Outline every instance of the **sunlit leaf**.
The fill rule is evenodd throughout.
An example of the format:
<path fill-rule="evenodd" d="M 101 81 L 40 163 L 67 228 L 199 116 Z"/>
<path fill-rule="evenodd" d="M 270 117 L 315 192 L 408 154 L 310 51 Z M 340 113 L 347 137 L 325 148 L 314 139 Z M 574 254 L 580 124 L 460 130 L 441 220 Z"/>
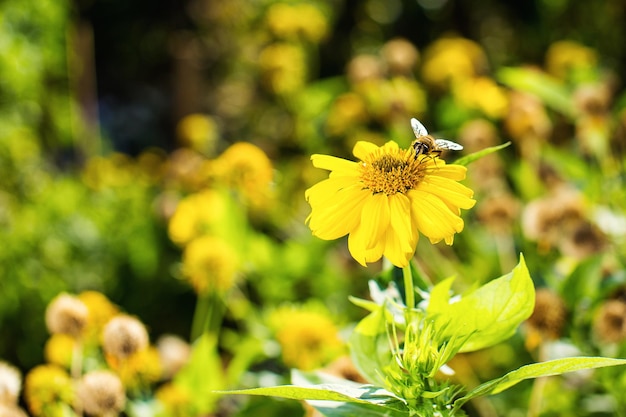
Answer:
<path fill-rule="evenodd" d="M 350 337 L 349 342 L 352 358 L 357 368 L 362 375 L 371 382 L 384 386 L 384 381 L 381 376 L 377 371 L 382 369 L 390 363 L 391 359 L 391 355 L 387 338 L 386 329 L 388 319 L 387 316 L 389 314 L 384 306 L 379 306 L 379 308 L 371 313 L 358 323 Z"/>
<path fill-rule="evenodd" d="M 496 394 L 509 388 L 526 379 L 557 375 L 565 373 L 587 369 L 591 369 L 611 366 L 626 365 L 626 359 L 620 359 L 597 357 L 574 357 L 570 358 L 563 358 L 524 366 L 507 374 L 500 378 L 485 383 L 479 386 L 460 399 L 455 403 L 455 407 L 459 407 L 464 403 L 473 398 L 487 395 Z"/>
<path fill-rule="evenodd" d="M 469 336 L 459 351 L 464 352 L 473 351 L 494 345 L 507 339 L 513 335 L 519 325 L 532 313 L 534 306 L 534 286 L 522 256 L 520 262 L 511 273 L 489 282 L 467 295 L 463 295 L 459 301 L 451 303 L 446 309 L 438 305 L 434 310 L 428 309 L 428 315 L 433 317 L 437 326 L 444 329 L 444 334 L 450 337 L 458 337 Z"/>
<path fill-rule="evenodd" d="M 214 392 L 225 388 L 225 377 L 222 370 L 222 363 L 217 348 L 216 338 L 208 333 L 204 333 L 194 342 L 190 359 L 183 369 L 177 374 L 173 382 L 176 385 L 184 386 L 186 391 L 191 393 L 196 409 L 204 413 L 208 413 L 214 410 L 216 402 L 219 397 Z"/>
<path fill-rule="evenodd" d="M 512 88 L 531 93 L 538 97 L 549 107 L 564 114 L 569 117 L 574 117 L 575 113 L 572 97 L 565 87 L 554 78 L 547 74 L 533 69 L 523 68 L 503 68 L 497 72 L 497 79 L 508 86 Z"/>

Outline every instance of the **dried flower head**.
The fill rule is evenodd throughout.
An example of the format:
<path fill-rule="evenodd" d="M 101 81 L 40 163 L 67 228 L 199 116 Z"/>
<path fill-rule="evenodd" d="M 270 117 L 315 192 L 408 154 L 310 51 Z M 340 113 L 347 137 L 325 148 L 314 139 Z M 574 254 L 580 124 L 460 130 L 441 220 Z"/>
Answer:
<path fill-rule="evenodd" d="M 601 305 L 593 322 L 593 328 L 594 332 L 601 341 L 609 343 L 618 343 L 626 339 L 626 303 L 621 299 L 613 299 L 607 301 Z"/>
<path fill-rule="evenodd" d="M 188 361 L 190 357 L 191 351 L 190 345 L 186 341 L 179 337 L 174 335 L 162 335 L 156 343 L 163 370 L 163 378 L 169 379 L 175 375 Z"/>
<path fill-rule="evenodd" d="M 363 82 L 382 79 L 384 74 L 383 65 L 380 59 L 374 55 L 367 55 L 359 55 L 355 57 L 348 63 L 346 71 L 347 71 L 347 77 L 351 84 L 357 85 Z"/>
<path fill-rule="evenodd" d="M 103 346 L 105 353 L 119 359 L 124 359 L 140 350 L 144 349 L 148 346 L 149 340 L 148 333 L 143 323 L 138 319 L 129 315 L 121 314 L 111 319 L 106 325 L 103 330 Z"/>
<path fill-rule="evenodd" d="M 112 372 L 107 370 L 97 370 L 86 373 L 80 381 L 77 391 L 79 401 L 83 409 L 87 414 L 97 416 L 114 416 L 124 409 L 126 398 L 124 388 L 118 376 Z"/>
<path fill-rule="evenodd" d="M 21 389 L 22 379 L 21 372 L 15 367 L 5 362 L 0 362 L 0 404 L 11 405 L 17 404 L 17 400 Z"/>
<path fill-rule="evenodd" d="M 520 203 L 518 199 L 509 193 L 502 192 L 490 196 L 484 199 L 477 208 L 477 217 L 492 233 L 509 233 L 514 224 L 518 220 L 520 209 Z"/>
<path fill-rule="evenodd" d="M 381 52 L 390 74 L 407 75 L 412 74 L 415 69 L 419 59 L 419 53 L 416 47 L 412 43 L 405 39 L 401 38 L 397 38 L 389 41 L 384 45 Z"/>
<path fill-rule="evenodd" d="M 14 405 L 4 404 L 0 403 L 0 416 L 5 417 L 28 417 L 28 416 L 24 410 L 16 405 Z"/>
<path fill-rule="evenodd" d="M 527 339 L 527 347 L 532 348 L 538 343 L 545 340 L 555 340 L 561 337 L 566 322 L 567 314 L 567 310 L 563 299 L 555 292 L 547 288 L 541 288 L 536 291 L 535 300 L 535 306 L 532 315 L 527 319 L 526 323 L 529 328 L 529 336 Z M 530 342 L 534 335 L 536 342 Z"/>
<path fill-rule="evenodd" d="M 570 228 L 570 229 L 559 242 L 559 248 L 562 254 L 581 260 L 593 255 L 600 253 L 606 248 L 608 241 L 605 235 L 597 226 L 586 220 L 582 220 Z"/>
<path fill-rule="evenodd" d="M 48 304 L 45 315 L 45 322 L 50 333 L 60 333 L 67 334 L 73 337 L 77 338 L 81 336 L 83 331 L 87 325 L 89 313 L 86 305 L 76 297 L 65 293 L 61 293 Z"/>
<path fill-rule="evenodd" d="M 572 228 L 580 223 L 585 217 L 584 202 L 581 194 L 575 190 L 568 187 L 563 186 L 554 190 L 552 194 L 542 198 L 530 202 L 525 208 L 522 215 L 522 223 L 523 231 L 527 238 L 538 241 L 543 244 L 549 247 L 556 245 Z"/>

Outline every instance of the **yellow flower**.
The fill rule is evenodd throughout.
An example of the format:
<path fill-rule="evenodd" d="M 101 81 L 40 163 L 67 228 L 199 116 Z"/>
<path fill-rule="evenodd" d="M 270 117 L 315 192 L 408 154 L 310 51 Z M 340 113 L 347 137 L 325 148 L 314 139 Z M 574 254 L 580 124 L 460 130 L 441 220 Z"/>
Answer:
<path fill-rule="evenodd" d="M 328 33 L 328 20 L 320 9 L 314 5 L 305 3 L 294 4 L 280 3 L 275 3 L 268 9 L 266 17 L 267 24 L 272 33 L 279 38 L 284 39 L 297 39 L 301 37 L 315 43 L 318 43 L 325 38 Z"/>
<path fill-rule="evenodd" d="M 155 393 L 155 397 L 165 410 L 168 416 L 181 416 L 196 415 L 193 405 L 193 401 L 192 394 L 187 391 L 184 387 L 171 383 L 167 383 L 160 386 Z"/>
<path fill-rule="evenodd" d="M 505 116 L 508 110 L 508 96 L 504 89 L 497 85 L 495 81 L 487 77 L 476 77 L 459 82 L 454 89 L 454 93 L 457 99 L 464 105 L 469 108 L 475 108 L 481 110 L 486 115 L 491 118 L 501 118 Z"/>
<path fill-rule="evenodd" d="M 70 369 L 73 354 L 76 341 L 74 338 L 66 334 L 60 333 L 56 333 L 51 335 L 49 339 L 46 342 L 44 348 L 44 355 L 48 363 L 60 366 L 66 369 Z"/>
<path fill-rule="evenodd" d="M 106 359 L 108 365 L 119 377 L 126 389 L 145 388 L 158 381 L 162 374 L 162 367 L 158 350 L 153 346 L 149 346 L 132 353 L 132 354 L 126 357 L 117 357 L 113 355 L 107 354 Z"/>
<path fill-rule="evenodd" d="M 307 77 L 307 69 L 305 53 L 301 46 L 295 44 L 283 43 L 275 43 L 267 46 L 261 51 L 258 58 L 258 62 L 264 84 L 272 93 L 279 95 L 288 95 L 293 93 L 304 85 Z"/>
<path fill-rule="evenodd" d="M 477 43 L 467 39 L 455 37 L 449 38 L 442 38 L 432 43 L 426 50 L 424 54 L 424 63 L 422 67 L 422 75 L 425 83 L 433 87 L 441 89 L 446 89 L 450 86 L 461 80 L 471 78 L 481 73 L 487 66 L 487 59 L 483 50 Z"/>
<path fill-rule="evenodd" d="M 31 370 L 26 377 L 25 382 L 24 396 L 31 414 L 35 416 L 62 416 L 67 415 L 74 400 L 74 392 L 71 378 L 66 371 L 54 365 L 39 365 Z"/>
<path fill-rule="evenodd" d="M 186 116 L 177 123 L 176 130 L 177 138 L 182 144 L 202 153 L 211 155 L 219 138 L 219 133 L 217 123 L 212 117 L 203 114 L 195 113 Z"/>
<path fill-rule="evenodd" d="M 361 162 L 354 162 L 327 155 L 313 155 L 311 159 L 315 167 L 331 171 L 329 178 L 308 189 L 304 195 L 313 210 L 306 220 L 314 235 L 322 239 L 332 240 L 349 234 L 348 245 L 351 255 L 362 265 L 379 260 L 383 255 L 398 267 L 405 267 L 414 254 L 418 240 L 418 231 L 428 237 L 433 244 L 444 239 L 447 244 L 452 244 L 454 235 L 463 229 L 464 223 L 460 216 L 460 209 L 470 209 L 475 203 L 472 190 L 456 182 L 465 178 L 466 168 L 460 165 L 448 164 L 434 155 L 416 155 L 413 149 L 403 150 L 393 140 L 380 147 L 371 143 L 360 141 L 354 146 L 353 153 Z"/>
<path fill-rule="evenodd" d="M 170 219 L 168 225 L 168 233 L 171 240 L 182 247 L 195 238 L 208 232 L 215 232 L 223 222 L 228 210 L 227 202 L 219 192 L 209 189 L 187 196 L 179 202 L 173 215 Z"/>
<path fill-rule="evenodd" d="M 85 332 L 85 338 L 87 342 L 95 345 L 99 344 L 103 328 L 109 320 L 119 313 L 119 309 L 102 293 L 95 291 L 85 291 L 81 293 L 76 297 L 87 306 L 88 312 L 88 320 Z"/>
<path fill-rule="evenodd" d="M 254 208 L 263 208 L 270 199 L 274 172 L 272 162 L 261 148 L 251 143 L 245 142 L 238 142 L 227 148 L 214 162 L 212 166 L 215 177 L 221 183 L 239 192 L 243 199 Z"/>
<path fill-rule="evenodd" d="M 555 42 L 549 47 L 545 57 L 547 71 L 551 74 L 561 79 L 567 78 L 572 72 L 581 71 L 588 71 L 597 65 L 597 54 L 594 50 L 574 41 L 563 40 Z"/>
<path fill-rule="evenodd" d="M 182 273 L 198 294 L 203 294 L 215 292 L 222 293 L 226 291 L 233 285 L 237 268 L 237 257 L 235 252 L 232 247 L 222 240 L 216 237 L 210 236 L 203 236 L 192 241 L 185 249 L 183 253 L 183 260 Z"/>
<path fill-rule="evenodd" d="M 271 313 L 270 318 L 270 326 L 275 330 L 276 338 L 281 347 L 283 361 L 288 366 L 304 370 L 312 370 L 325 365 L 344 353 L 344 345 L 339 336 L 339 331 L 326 308 L 322 305 L 314 304 L 308 304 L 301 306 L 295 306 L 289 305 L 281 307 Z"/>

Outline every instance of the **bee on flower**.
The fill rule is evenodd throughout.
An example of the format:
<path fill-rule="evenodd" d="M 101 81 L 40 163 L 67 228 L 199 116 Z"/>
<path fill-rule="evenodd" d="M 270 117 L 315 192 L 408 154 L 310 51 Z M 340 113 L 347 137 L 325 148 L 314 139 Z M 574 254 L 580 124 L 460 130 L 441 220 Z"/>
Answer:
<path fill-rule="evenodd" d="M 356 162 L 331 156 L 315 154 L 311 158 L 314 166 L 331 171 L 328 179 L 324 180 L 308 189 L 305 196 L 312 209 L 306 221 L 315 236 L 325 240 L 337 239 L 348 234 L 348 247 L 351 254 L 361 265 L 378 261 L 383 256 L 398 267 L 406 267 L 416 251 L 419 233 L 428 237 L 433 244 L 443 240 L 449 245 L 453 244 L 454 235 L 463 230 L 464 223 L 459 210 L 474 207 L 473 190 L 457 182 L 465 178 L 466 170 L 464 166 L 445 163 L 436 152 L 418 152 L 414 147 L 402 149 L 394 140 L 380 146 L 362 141 L 356 143 L 352 153 L 360 160 Z"/>

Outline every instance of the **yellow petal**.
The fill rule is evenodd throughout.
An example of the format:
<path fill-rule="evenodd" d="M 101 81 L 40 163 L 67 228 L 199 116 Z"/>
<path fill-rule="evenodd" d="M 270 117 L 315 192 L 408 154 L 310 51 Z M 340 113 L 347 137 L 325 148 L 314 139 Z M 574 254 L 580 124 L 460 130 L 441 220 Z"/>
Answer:
<path fill-rule="evenodd" d="M 356 172 L 358 165 L 356 162 L 350 161 L 345 159 L 327 155 L 317 154 L 311 155 L 311 160 L 314 166 L 314 167 L 332 171 L 337 174 L 354 175 L 358 175 L 358 172 Z"/>
<path fill-rule="evenodd" d="M 473 195 L 473 191 L 469 188 L 451 179 L 434 175 L 424 177 L 424 180 L 418 184 L 417 189 L 436 195 L 446 203 L 450 207 L 466 209 L 472 208 L 475 205 L 476 201 L 471 198 Z"/>
<path fill-rule="evenodd" d="M 374 152 L 380 148 L 376 145 L 370 142 L 362 141 L 358 141 L 355 145 L 353 149 L 353 155 L 363 162 L 372 152 Z"/>
<path fill-rule="evenodd" d="M 375 248 L 384 237 L 390 222 L 389 204 L 387 195 L 383 193 L 378 193 L 370 196 L 365 202 L 362 207 L 360 223 L 358 227 L 362 233 L 362 237 L 365 241 L 365 249 Z"/>
<path fill-rule="evenodd" d="M 331 196 L 332 202 L 328 202 L 318 205 L 312 205 L 312 211 L 306 221 L 314 235 L 322 239 L 331 240 L 341 237 L 349 233 L 357 227 L 359 223 L 363 205 L 371 194 L 368 190 L 364 190 L 359 186 L 354 186 L 342 189 Z"/>
<path fill-rule="evenodd" d="M 433 165 L 428 167 L 428 170 L 430 174 L 451 179 L 452 180 L 459 181 L 465 179 L 467 170 L 467 168 L 461 165 L 451 164 L 447 165 L 443 160 L 436 159 L 432 159 L 434 163 Z"/>
<path fill-rule="evenodd" d="M 397 238 L 397 243 L 400 249 L 404 253 L 411 253 L 415 250 L 417 231 L 412 227 L 411 214 L 411 204 L 408 197 L 400 193 L 396 193 L 395 195 L 389 196 L 389 200 L 391 229 Z"/>
<path fill-rule="evenodd" d="M 305 198 L 312 206 L 317 205 L 321 205 L 328 201 L 332 202 L 335 197 L 334 194 L 340 190 L 355 185 L 354 179 L 347 177 L 339 177 L 335 178 L 329 178 L 314 185 L 305 191 Z"/>
<path fill-rule="evenodd" d="M 348 244 L 351 255 L 360 263 L 365 266 L 367 262 L 374 262 L 380 259 L 383 253 L 385 241 L 385 236 L 386 232 L 389 227 L 389 205 L 387 196 L 382 193 L 371 195 L 367 198 L 362 208 L 359 224 L 350 232 Z"/>
<path fill-rule="evenodd" d="M 406 242 L 402 241 L 396 233 L 391 229 L 389 229 L 386 236 L 385 243 L 384 252 L 383 254 L 391 263 L 400 268 L 406 267 L 414 254 L 417 241 L 415 238 L 414 246 L 408 251 L 405 250 L 406 246 Z"/>
<path fill-rule="evenodd" d="M 376 262 L 382 257 L 384 248 L 384 243 L 381 238 L 373 248 L 366 248 L 367 241 L 363 235 L 363 230 L 357 227 L 354 231 L 350 233 L 348 240 L 348 248 L 353 258 L 358 261 L 361 265 L 365 266 L 369 263 Z"/>
<path fill-rule="evenodd" d="M 463 229 L 464 224 L 462 219 L 453 213 L 441 199 L 432 194 L 416 189 L 408 191 L 408 196 L 411 201 L 413 220 L 420 232 L 431 239 L 431 241 L 436 242 L 449 237 Z"/>

